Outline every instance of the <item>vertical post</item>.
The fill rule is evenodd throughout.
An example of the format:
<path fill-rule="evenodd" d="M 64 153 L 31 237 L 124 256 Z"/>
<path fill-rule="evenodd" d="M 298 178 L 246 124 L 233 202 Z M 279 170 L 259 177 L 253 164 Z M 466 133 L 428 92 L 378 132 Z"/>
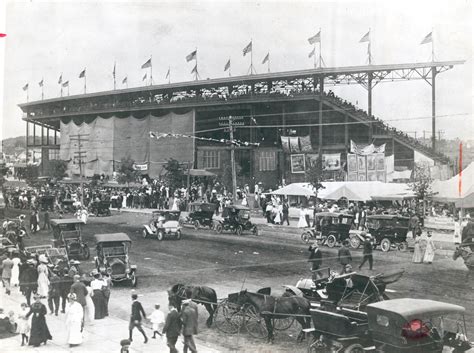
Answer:
<path fill-rule="evenodd" d="M 190 196 L 190 177 L 191 161 L 188 161 L 187 166 L 188 169 L 187 174 L 187 188 L 186 199 L 189 204 Z"/>
<path fill-rule="evenodd" d="M 36 146 L 36 125 L 37 124 L 33 123 L 33 146 Z M 33 155 L 33 162 L 34 160 L 34 153 Z"/>
<path fill-rule="evenodd" d="M 369 118 L 371 121 L 372 113 L 372 87 L 373 73 L 369 71 L 368 76 L 368 88 L 367 86 L 368 92 L 368 112 Z M 369 133 L 368 140 L 369 144 L 372 143 L 373 130 L 373 126 L 372 122 L 370 122 L 369 129 Z"/>
<path fill-rule="evenodd" d="M 318 123 L 319 127 L 318 131 L 319 131 L 318 137 L 319 141 L 318 140 L 319 148 L 319 153 L 321 153 L 323 144 L 323 107 L 324 87 L 324 76 L 320 76 L 320 87 L 319 108 L 319 119 Z"/>
<path fill-rule="evenodd" d="M 41 125 L 41 145 L 44 145 L 44 127 L 45 126 Z"/>
<path fill-rule="evenodd" d="M 232 116 L 229 116 L 229 128 L 231 144 L 231 158 L 232 178 L 232 184 L 233 200 L 235 203 L 236 199 L 236 187 L 237 189 L 236 180 L 236 175 L 235 160 L 235 156 L 234 135 L 233 120 Z"/>
<path fill-rule="evenodd" d="M 58 131 L 54 130 L 54 144 L 57 145 L 57 132 Z"/>
<path fill-rule="evenodd" d="M 150 85 L 154 84 L 153 83 L 153 79 L 152 68 L 152 54 L 150 57 Z"/>
<path fill-rule="evenodd" d="M 48 127 L 46 130 L 47 136 L 46 134 L 47 143 L 45 144 L 50 145 L 49 137 L 51 136 L 49 136 L 50 130 Z"/>
<path fill-rule="evenodd" d="M 432 73 L 432 85 L 431 83 L 432 91 L 432 148 L 435 152 L 436 148 L 436 97 L 435 92 L 436 94 L 436 88 L 435 83 L 436 85 L 436 80 L 437 70 L 435 66 L 431 67 Z"/>
<path fill-rule="evenodd" d="M 28 151 L 29 143 L 29 123 L 27 120 L 26 125 L 26 164 L 28 164 L 28 155 L 29 149 Z"/>
<path fill-rule="evenodd" d="M 344 134 L 344 143 L 347 151 L 348 149 L 349 151 L 349 131 L 348 120 L 348 116 L 346 112 L 345 117 Z"/>

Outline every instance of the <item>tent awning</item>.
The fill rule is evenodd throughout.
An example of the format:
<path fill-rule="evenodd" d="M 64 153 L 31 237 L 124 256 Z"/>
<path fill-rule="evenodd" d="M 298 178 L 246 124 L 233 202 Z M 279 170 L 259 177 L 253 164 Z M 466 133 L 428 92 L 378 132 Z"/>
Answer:
<path fill-rule="evenodd" d="M 331 193 L 325 196 L 325 199 L 332 200 L 338 200 L 342 198 L 345 198 L 352 201 L 368 201 L 367 197 L 358 194 L 357 191 L 351 188 L 346 185 L 342 186 Z"/>
<path fill-rule="evenodd" d="M 217 175 L 213 173 L 204 169 L 191 169 L 189 170 L 189 174 L 190 176 L 207 177 L 214 177 Z"/>
<path fill-rule="evenodd" d="M 270 194 L 276 195 L 297 196 L 315 196 L 315 192 L 308 186 L 308 187 L 302 185 L 304 184 L 300 183 L 293 183 L 271 192 Z"/>

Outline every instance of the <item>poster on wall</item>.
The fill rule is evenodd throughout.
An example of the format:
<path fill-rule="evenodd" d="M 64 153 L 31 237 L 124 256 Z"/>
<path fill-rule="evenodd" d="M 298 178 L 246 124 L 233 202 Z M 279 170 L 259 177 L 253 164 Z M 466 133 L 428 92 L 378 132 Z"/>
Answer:
<path fill-rule="evenodd" d="M 376 169 L 376 159 L 374 154 L 370 154 L 372 155 L 367 155 L 367 170 L 370 171 L 375 171 Z"/>
<path fill-rule="evenodd" d="M 340 169 L 341 165 L 341 156 L 340 152 L 335 154 L 323 154 L 322 159 L 323 169 L 329 171 L 336 171 Z"/>
<path fill-rule="evenodd" d="M 365 175 L 366 171 L 366 156 L 357 155 L 357 169 L 359 174 L 361 174 L 361 173 Z"/>
<path fill-rule="evenodd" d="M 358 181 L 366 181 L 366 173 L 359 173 L 358 176 Z"/>
<path fill-rule="evenodd" d="M 305 171 L 305 158 L 304 154 L 295 154 L 291 155 L 291 172 L 294 173 L 304 173 Z"/>
<path fill-rule="evenodd" d="M 357 173 L 348 173 L 348 181 L 358 181 L 358 177 Z"/>
<path fill-rule="evenodd" d="M 376 170 L 379 171 L 385 171 L 385 154 L 381 153 L 377 153 L 376 155 L 375 153 L 375 158 Z"/>
<path fill-rule="evenodd" d="M 384 182 L 386 182 L 385 177 L 385 172 L 383 171 L 376 171 L 376 177 L 377 181 Z"/>
<path fill-rule="evenodd" d="M 347 157 L 348 169 L 348 173 L 357 173 L 357 156 L 354 154 L 348 154 Z"/>
<path fill-rule="evenodd" d="M 368 171 L 367 174 L 367 181 L 377 181 L 377 176 L 376 171 Z"/>

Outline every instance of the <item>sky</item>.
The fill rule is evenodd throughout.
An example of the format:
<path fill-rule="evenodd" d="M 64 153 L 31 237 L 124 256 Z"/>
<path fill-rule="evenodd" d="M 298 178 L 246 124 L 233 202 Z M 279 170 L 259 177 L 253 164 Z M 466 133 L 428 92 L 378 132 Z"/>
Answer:
<path fill-rule="evenodd" d="M 311 68 L 314 62 L 307 56 L 312 48 L 306 40 L 321 28 L 323 57 L 327 67 L 361 65 L 366 63 L 367 44 L 358 42 L 370 27 L 373 64 L 392 64 L 431 61 L 431 44 L 419 45 L 423 38 L 433 30 L 436 60 L 466 60 L 465 64 L 441 74 L 437 77 L 437 125 L 443 137 L 469 139 L 474 137 L 473 111 L 472 28 L 473 12 L 470 0 L 426 1 L 417 0 L 369 1 L 221 1 L 47 1 L 0 0 L 0 32 L 8 33 L 6 38 L 0 38 L 0 91 L 1 137 L 6 138 L 25 134 L 25 125 L 18 104 L 27 100 L 23 85 L 29 83 L 29 101 L 41 100 L 41 89 L 38 84 L 44 78 L 44 98 L 59 97 L 58 78 L 62 72 L 63 81 L 69 80 L 71 95 L 83 93 L 83 80 L 77 76 L 86 67 L 87 93 L 113 89 L 112 70 L 116 62 L 117 88 L 125 88 L 120 82 L 127 75 L 129 87 L 144 86 L 142 64 L 152 56 L 154 84 L 167 83 L 165 77 L 169 67 L 172 82 L 192 80 L 193 62 L 187 63 L 184 57 L 197 48 L 199 73 L 202 79 L 227 76 L 223 68 L 230 57 L 232 75 L 246 74 L 251 58 L 242 55 L 242 50 L 252 39 L 254 64 L 258 73 L 266 72 L 267 66 L 260 63 L 269 51 L 271 72 Z M 412 134 L 417 130 L 418 136 L 431 133 L 431 88 L 425 81 L 394 82 L 379 84 L 373 91 L 373 114 L 395 126 Z M 362 86 L 330 87 L 335 92 L 366 110 L 367 92 Z"/>

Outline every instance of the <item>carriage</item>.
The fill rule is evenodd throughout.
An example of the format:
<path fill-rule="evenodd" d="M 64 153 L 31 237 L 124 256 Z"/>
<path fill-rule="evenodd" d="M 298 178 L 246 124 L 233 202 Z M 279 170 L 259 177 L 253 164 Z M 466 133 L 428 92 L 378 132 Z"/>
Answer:
<path fill-rule="evenodd" d="M 214 224 L 213 216 L 217 207 L 216 204 L 210 203 L 197 202 L 193 202 L 188 205 L 188 215 L 184 219 L 180 219 L 180 224 L 192 224 L 195 229 L 199 229 L 201 226 L 208 227 L 211 229 L 213 228 Z"/>
<path fill-rule="evenodd" d="M 256 225 L 251 222 L 250 209 L 247 207 L 239 205 L 225 206 L 222 215 L 222 220 L 217 221 L 215 227 L 215 231 L 220 234 L 224 231 L 230 231 L 240 235 L 245 231 L 251 231 L 254 235 L 258 236 L 258 229 Z"/>
<path fill-rule="evenodd" d="M 112 202 L 108 201 L 93 201 L 89 206 L 89 207 L 88 211 L 93 214 L 97 217 L 102 216 L 110 216 L 111 214 L 110 207 Z"/>
<path fill-rule="evenodd" d="M 54 240 L 53 241 L 55 247 L 64 247 L 66 250 L 69 258 L 78 258 L 84 260 L 90 259 L 90 250 L 87 244 L 82 239 L 82 225 L 84 225 L 83 221 L 76 218 L 72 218 L 70 219 L 52 219 L 50 222 L 52 227 Z"/>
<path fill-rule="evenodd" d="M 305 331 L 313 333 L 313 337 L 307 351 L 311 353 L 336 352 L 353 353 L 367 351 L 389 353 L 401 352 L 432 353 L 442 353 L 445 347 L 455 348 L 455 352 L 463 352 L 468 350 L 472 347 L 467 338 L 464 316 L 465 309 L 461 306 L 429 300 L 420 299 L 402 298 L 370 304 L 367 307 L 367 312 L 361 312 L 325 304 L 312 307 L 310 311 L 314 328 Z"/>
<path fill-rule="evenodd" d="M 145 239 L 152 236 L 161 241 L 166 237 L 173 237 L 178 240 L 182 239 L 181 238 L 181 227 L 179 223 L 180 211 L 157 210 L 152 212 L 152 216 L 149 224 L 144 225 L 142 230 L 142 234 Z"/>
<path fill-rule="evenodd" d="M 402 251 L 406 251 L 408 248 L 407 238 L 409 218 L 397 215 L 368 215 L 366 221 L 367 232 L 373 237 L 374 246 L 380 246 L 380 248 L 383 252 L 387 252 L 393 248 L 397 248 Z M 365 239 L 362 233 L 351 233 L 350 241 L 351 247 L 358 248 Z"/>
<path fill-rule="evenodd" d="M 316 240 L 319 245 L 326 245 L 331 248 L 342 242 L 350 237 L 349 234 L 354 217 L 349 214 L 333 212 L 321 212 L 316 214 L 316 227 L 304 231 L 301 238 L 304 243 L 308 243 L 312 239 Z"/>
<path fill-rule="evenodd" d="M 133 287 L 137 287 L 137 279 L 136 274 L 137 266 L 130 264 L 129 255 L 129 251 L 131 244 L 131 240 L 126 233 L 113 233 L 109 234 L 95 234 L 96 246 L 96 250 L 97 254 L 94 258 L 96 268 L 100 273 L 105 272 L 109 274 L 113 282 L 128 282 Z"/>

